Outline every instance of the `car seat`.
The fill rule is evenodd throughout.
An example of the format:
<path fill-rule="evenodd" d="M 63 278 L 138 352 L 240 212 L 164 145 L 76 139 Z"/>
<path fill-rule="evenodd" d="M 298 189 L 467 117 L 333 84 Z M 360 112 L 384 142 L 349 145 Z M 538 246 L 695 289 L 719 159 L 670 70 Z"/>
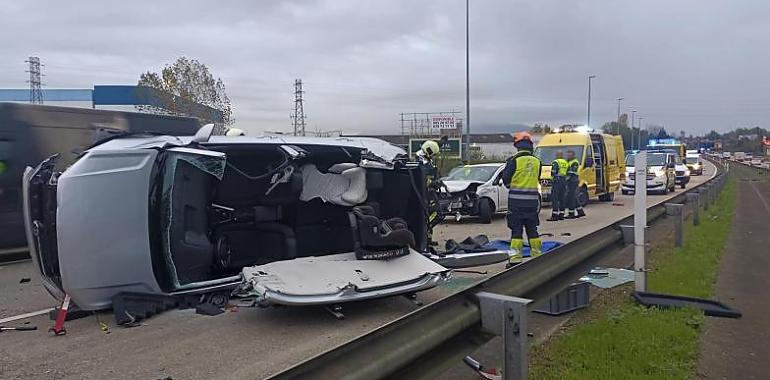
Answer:
<path fill-rule="evenodd" d="M 366 201 L 368 194 L 366 184 L 366 170 L 353 163 L 340 163 L 330 167 L 327 173 L 320 172 L 314 164 L 309 164 L 303 165 L 301 169 L 302 175 L 302 191 L 300 195 L 300 200 L 305 201 L 309 201 L 316 198 L 320 198 L 325 202 L 345 206 L 356 206 Z"/>
<path fill-rule="evenodd" d="M 416 248 L 414 235 L 408 228 L 406 221 L 400 218 L 392 218 L 385 220 L 378 217 L 371 206 L 356 206 L 349 215 L 353 232 L 355 253 L 357 258 L 362 260 L 379 259 L 385 259 L 408 255 L 410 247 Z"/>

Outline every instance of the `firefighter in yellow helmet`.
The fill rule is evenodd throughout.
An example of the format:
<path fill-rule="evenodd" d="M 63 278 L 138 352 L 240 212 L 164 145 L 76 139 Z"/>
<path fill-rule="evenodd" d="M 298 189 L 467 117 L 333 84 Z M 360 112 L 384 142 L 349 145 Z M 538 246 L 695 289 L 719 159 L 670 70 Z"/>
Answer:
<path fill-rule="evenodd" d="M 517 149 L 517 153 L 506 160 L 506 164 L 502 176 L 504 184 L 508 187 L 508 202 L 507 223 L 511 231 L 511 241 L 510 246 L 512 253 L 508 263 L 509 267 L 522 262 L 523 258 L 522 253 L 524 244 L 523 235 L 525 231 L 528 239 L 532 258 L 540 256 L 542 252 L 542 243 L 538 235 L 540 201 L 539 194 L 539 181 L 541 169 L 541 161 L 533 155 L 533 140 L 528 132 L 519 132 L 514 135 L 514 145 Z"/>
<path fill-rule="evenodd" d="M 245 135 L 244 131 L 238 128 L 230 128 L 226 131 L 225 136 L 230 137 L 241 136 L 245 136 Z"/>
<path fill-rule="evenodd" d="M 427 239 L 428 249 L 432 250 L 432 240 L 433 228 L 441 222 L 444 216 L 440 214 L 439 196 L 443 183 L 440 179 L 439 174 L 439 170 L 436 164 L 435 159 L 441 150 L 437 141 L 427 140 L 421 145 L 421 149 L 416 154 L 417 159 L 424 172 L 426 182 L 427 196 Z"/>

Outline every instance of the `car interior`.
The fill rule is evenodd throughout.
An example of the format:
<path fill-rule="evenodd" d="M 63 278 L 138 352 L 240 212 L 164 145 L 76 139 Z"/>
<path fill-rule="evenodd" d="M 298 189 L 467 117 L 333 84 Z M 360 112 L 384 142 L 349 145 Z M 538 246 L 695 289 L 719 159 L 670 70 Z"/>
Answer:
<path fill-rule="evenodd" d="M 170 290 L 180 290 L 228 280 L 238 276 L 243 267 L 303 257 L 355 252 L 358 259 L 385 259 L 409 253 L 408 247 L 418 248 L 425 244 L 424 195 L 415 184 L 424 183 L 424 174 L 419 166 L 397 162 L 392 169 L 359 167 L 364 149 L 324 145 L 289 146 L 272 144 L 206 146 L 210 150 L 226 153 L 226 160 L 179 155 L 173 159 L 165 158 L 160 210 L 161 224 L 160 249 L 154 249 L 156 267 L 156 277 L 166 278 L 161 285 Z M 165 151 L 166 156 L 178 154 Z"/>

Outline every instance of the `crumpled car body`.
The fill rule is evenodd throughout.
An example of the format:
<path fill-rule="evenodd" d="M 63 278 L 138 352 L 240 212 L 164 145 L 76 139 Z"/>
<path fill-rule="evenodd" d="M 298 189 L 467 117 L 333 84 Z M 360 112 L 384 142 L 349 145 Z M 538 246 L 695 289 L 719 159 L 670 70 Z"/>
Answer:
<path fill-rule="evenodd" d="M 507 211 L 507 190 L 503 184 L 501 178 L 505 163 L 485 163 L 487 164 L 465 165 L 454 168 L 442 181 L 446 186 L 449 195 L 441 201 L 441 208 L 442 212 L 458 220 L 466 216 L 478 216 L 484 221 L 489 221 L 494 213 Z"/>
<path fill-rule="evenodd" d="M 425 220 L 420 201 L 426 197 L 414 183 L 424 183 L 425 174 L 419 165 L 407 162 L 404 150 L 377 139 L 278 137 L 195 136 L 144 136 L 118 137 L 91 148 L 61 174 L 55 170 L 55 155 L 24 173 L 24 214 L 31 255 L 46 289 L 60 301 L 66 292 L 81 310 L 109 309 L 113 295 L 123 292 L 179 295 L 241 290 L 241 295 L 257 296 L 259 304 L 285 304 L 300 305 L 337 303 L 416 292 L 434 286 L 451 275 L 449 270 L 421 255 L 427 245 Z M 360 202 L 378 208 L 384 217 L 401 217 L 415 236 L 417 247 L 406 256 L 383 260 L 351 260 L 354 238 L 348 214 L 352 204 Z M 303 176 L 302 167 L 321 172 Z"/>

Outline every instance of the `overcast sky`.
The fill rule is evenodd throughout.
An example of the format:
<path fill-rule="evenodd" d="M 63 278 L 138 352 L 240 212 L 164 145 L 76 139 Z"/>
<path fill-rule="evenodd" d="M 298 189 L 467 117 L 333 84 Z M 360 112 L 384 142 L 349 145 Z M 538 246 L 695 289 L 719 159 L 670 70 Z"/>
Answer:
<path fill-rule="evenodd" d="M 461 0 L 315 1 L 113 1 L 4 1 L 0 2 L 0 88 L 25 88 L 25 58 L 32 54 L 42 57 L 47 88 L 88 88 L 95 84 L 135 84 L 141 71 L 156 70 L 183 55 L 200 60 L 225 82 L 233 104 L 237 126 L 249 131 L 290 130 L 294 78 L 303 78 L 309 129 L 400 133 L 399 113 L 465 109 L 465 2 Z M 634 108 L 646 123 L 662 124 L 670 131 L 694 133 L 770 124 L 770 2 L 725 0 L 657 1 L 471 0 L 471 123 L 476 131 L 502 131 L 517 123 L 585 123 L 588 75 L 593 73 L 592 125 L 597 126 L 616 117 L 617 97 L 624 97 L 623 111 Z"/>

